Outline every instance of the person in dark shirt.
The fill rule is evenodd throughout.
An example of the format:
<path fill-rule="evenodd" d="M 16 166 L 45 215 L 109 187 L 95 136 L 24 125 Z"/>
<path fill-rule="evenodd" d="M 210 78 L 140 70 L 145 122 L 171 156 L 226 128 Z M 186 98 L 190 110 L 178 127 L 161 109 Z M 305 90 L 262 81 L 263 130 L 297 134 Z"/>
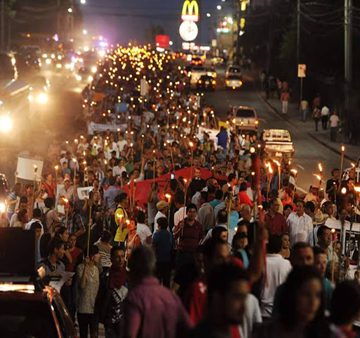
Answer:
<path fill-rule="evenodd" d="M 194 177 L 191 181 L 189 187 L 189 197 L 191 197 L 197 192 L 201 191 L 206 185 L 206 184 L 205 180 L 201 178 L 201 173 L 200 169 L 196 168 L 194 170 Z"/>
<path fill-rule="evenodd" d="M 177 225 L 174 229 L 174 237 L 177 242 L 177 248 L 176 267 L 179 268 L 184 264 L 191 263 L 194 259 L 194 255 L 201 240 L 203 236 L 203 230 L 202 225 L 196 220 L 197 212 L 197 207 L 193 204 L 189 204 L 186 209 L 187 217 Z"/>
<path fill-rule="evenodd" d="M 218 145 L 222 147 L 223 149 L 227 149 L 228 135 L 227 130 L 223 127 L 221 127 L 220 131 L 216 136 L 218 141 Z"/>
<path fill-rule="evenodd" d="M 172 234 L 167 230 L 168 226 L 168 223 L 166 218 L 163 217 L 158 219 L 157 224 L 158 222 L 159 229 L 154 233 L 153 238 L 152 244 L 155 252 L 156 260 L 156 276 L 163 285 L 170 288 L 171 263 L 172 255 L 173 241 Z"/>
<path fill-rule="evenodd" d="M 336 195 L 339 188 L 340 180 L 339 182 L 340 176 L 340 170 L 336 168 L 331 171 L 332 178 L 328 179 L 326 183 L 326 193 L 328 194 L 328 198 L 334 203 L 336 202 Z"/>

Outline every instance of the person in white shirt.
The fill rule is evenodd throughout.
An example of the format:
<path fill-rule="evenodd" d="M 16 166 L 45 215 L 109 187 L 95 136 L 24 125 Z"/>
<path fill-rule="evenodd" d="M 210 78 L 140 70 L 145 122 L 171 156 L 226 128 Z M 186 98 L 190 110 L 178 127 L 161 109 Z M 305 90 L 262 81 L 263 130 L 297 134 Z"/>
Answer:
<path fill-rule="evenodd" d="M 185 197 L 183 192 L 178 192 L 175 194 L 175 198 L 174 201 L 175 205 L 178 210 L 174 213 L 174 228 L 182 221 L 183 221 L 186 216 L 186 206 L 184 205 L 184 201 Z"/>
<path fill-rule="evenodd" d="M 221 227 L 229 231 L 231 231 L 231 237 L 229 233 L 228 240 L 228 242 L 231 246 L 233 235 L 234 237 L 234 230 L 230 229 L 229 230 L 227 224 L 228 220 L 227 211 L 224 209 L 219 211 L 217 219 L 217 222 L 215 226 L 216 227 L 209 229 L 206 235 L 201 242 L 201 245 L 205 244 L 208 240 L 212 238 L 212 235 L 213 229 L 219 227 Z"/>
<path fill-rule="evenodd" d="M 330 117 L 330 139 L 332 142 L 336 142 L 337 133 L 339 125 L 340 120 L 338 115 L 337 114 L 336 110 L 334 110 L 332 115 Z"/>
<path fill-rule="evenodd" d="M 289 232 L 291 247 L 297 242 L 305 242 L 308 240 L 310 232 L 313 230 L 313 225 L 311 217 L 307 215 L 304 211 L 304 202 L 299 200 L 296 204 L 296 212 L 292 212 L 287 219 L 287 223 L 289 227 Z"/>
<path fill-rule="evenodd" d="M 33 217 L 25 226 L 25 230 L 30 230 L 33 223 L 38 222 L 41 226 L 42 227 L 41 231 L 41 235 L 45 234 L 44 233 L 44 227 L 41 221 L 42 213 L 41 209 L 37 208 L 36 207 L 33 211 Z"/>
<path fill-rule="evenodd" d="M 114 177 L 121 176 L 123 172 L 126 172 L 125 163 L 126 162 L 122 159 L 120 159 L 113 168 L 113 175 Z"/>
<path fill-rule="evenodd" d="M 254 325 L 254 324 L 258 323 L 262 323 L 262 320 L 260 308 L 258 300 L 255 296 L 249 293 L 246 298 L 245 307 L 245 312 L 243 316 L 243 320 L 241 325 L 240 326 L 240 334 L 241 338 L 251 338 Z"/>
<path fill-rule="evenodd" d="M 269 241 L 267 246 L 266 265 L 266 273 L 264 285 L 261 295 L 261 314 L 263 318 L 269 318 L 271 317 L 274 300 L 275 293 L 278 286 L 285 282 L 288 275 L 292 268 L 290 262 L 282 257 L 280 253 L 282 244 L 281 236 L 270 236 Z"/>
<path fill-rule="evenodd" d="M 313 224 L 314 226 L 312 230 L 309 235 L 308 239 L 308 243 L 313 247 L 317 245 L 318 240 L 317 236 L 317 232 L 320 226 L 324 225 L 326 219 L 323 213 L 319 210 L 315 213 L 314 221 Z"/>
<path fill-rule="evenodd" d="M 154 229 L 153 233 L 155 233 L 158 229 L 158 222 L 157 224 L 158 219 L 163 217 L 166 218 L 167 218 L 168 211 L 169 205 L 166 201 L 160 200 L 156 205 L 156 207 L 158 211 L 156 215 L 155 214 L 154 225 Z"/>
<path fill-rule="evenodd" d="M 321 116 L 322 126 L 323 130 L 326 130 L 327 128 L 330 111 L 329 109 L 325 104 L 321 110 Z"/>
<path fill-rule="evenodd" d="M 119 135 L 119 141 L 118 139 L 117 145 L 119 153 L 121 153 L 123 150 L 125 146 L 126 144 L 127 146 L 127 140 L 124 139 L 124 135 L 122 134 Z"/>
<path fill-rule="evenodd" d="M 139 211 L 137 215 L 137 219 L 136 232 L 140 239 L 142 245 L 146 244 L 150 245 L 152 241 L 152 234 L 150 229 L 145 223 L 145 219 L 146 217 L 144 212 L 143 211 Z"/>

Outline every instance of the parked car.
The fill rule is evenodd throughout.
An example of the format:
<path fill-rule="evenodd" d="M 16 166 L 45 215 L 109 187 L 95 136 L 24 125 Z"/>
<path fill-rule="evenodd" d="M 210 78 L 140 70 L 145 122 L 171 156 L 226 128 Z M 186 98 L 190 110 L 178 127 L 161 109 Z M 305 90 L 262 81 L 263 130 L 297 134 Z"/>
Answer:
<path fill-rule="evenodd" d="M 36 290 L 35 286 L 31 284 L 18 284 L 6 283 L 0 285 L 0 331 L 2 337 L 21 338 L 27 337 L 46 338 L 68 338 L 77 337 L 75 329 L 69 313 L 60 296 L 55 289 L 47 286 L 41 290 Z"/>
<path fill-rule="evenodd" d="M 31 231 L 25 230 L 18 228 L 0 228 L 0 246 L 1 250 L 0 269 L 0 336 L 10 338 L 24 338 L 28 337 L 45 338 L 76 338 L 76 333 L 75 326 L 67 309 L 60 295 L 55 288 L 45 285 L 44 272 L 44 268 L 35 269 L 35 233 Z"/>

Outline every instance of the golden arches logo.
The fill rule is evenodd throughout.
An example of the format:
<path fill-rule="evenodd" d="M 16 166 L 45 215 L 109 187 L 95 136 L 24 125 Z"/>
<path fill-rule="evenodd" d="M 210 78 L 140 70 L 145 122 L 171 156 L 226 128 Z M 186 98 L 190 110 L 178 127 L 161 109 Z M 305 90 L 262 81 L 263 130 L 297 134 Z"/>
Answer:
<path fill-rule="evenodd" d="M 199 21 L 199 6 L 197 1 L 195 0 L 185 0 L 182 10 L 182 15 L 181 17 L 183 21 L 191 21 L 195 22 Z"/>

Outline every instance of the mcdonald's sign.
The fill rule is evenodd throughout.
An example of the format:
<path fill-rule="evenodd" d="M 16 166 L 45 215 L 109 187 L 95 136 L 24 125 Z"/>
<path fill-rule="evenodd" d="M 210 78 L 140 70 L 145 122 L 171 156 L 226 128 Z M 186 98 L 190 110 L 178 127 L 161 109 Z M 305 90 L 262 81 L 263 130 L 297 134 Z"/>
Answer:
<path fill-rule="evenodd" d="M 183 21 L 190 21 L 195 22 L 199 21 L 199 5 L 197 1 L 195 0 L 185 0 L 182 10 L 182 15 L 181 17 Z"/>

